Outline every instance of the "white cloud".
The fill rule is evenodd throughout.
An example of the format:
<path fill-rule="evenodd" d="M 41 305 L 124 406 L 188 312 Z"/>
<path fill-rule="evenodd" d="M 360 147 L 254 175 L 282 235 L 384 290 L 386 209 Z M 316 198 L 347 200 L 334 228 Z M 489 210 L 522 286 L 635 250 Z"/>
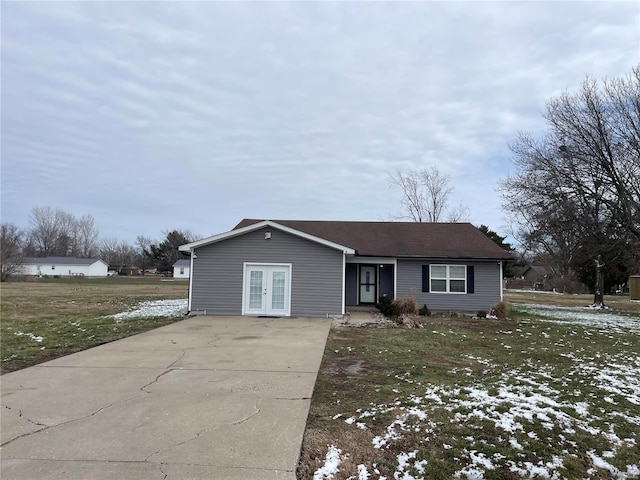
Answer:
<path fill-rule="evenodd" d="M 587 73 L 596 78 L 626 74 L 638 59 L 640 7 L 635 3 L 616 2 L 544 3 L 533 2 L 459 3 L 90 3 L 8 3 L 2 6 L 2 218 L 25 226 L 32 206 L 48 205 L 95 216 L 103 234 L 133 240 L 136 234 L 158 236 L 162 230 L 178 225 L 206 234 L 227 230 L 242 217 L 378 220 L 398 210 L 399 195 L 388 187 L 387 176 L 397 168 L 419 168 L 434 163 L 453 178 L 454 201 L 470 205 L 472 221 L 500 228 L 503 222 L 495 186 L 509 169 L 507 144 L 519 129 L 540 131 L 545 102 L 566 88 L 575 89 Z"/>

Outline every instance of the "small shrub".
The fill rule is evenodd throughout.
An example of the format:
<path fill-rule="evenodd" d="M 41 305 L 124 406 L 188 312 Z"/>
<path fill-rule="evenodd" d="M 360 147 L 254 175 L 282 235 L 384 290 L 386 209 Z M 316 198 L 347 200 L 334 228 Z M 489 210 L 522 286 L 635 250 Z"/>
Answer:
<path fill-rule="evenodd" d="M 400 315 L 414 315 L 418 314 L 418 309 L 416 300 L 412 295 L 407 297 L 400 297 L 396 299 L 392 302 L 396 307 Z"/>
<path fill-rule="evenodd" d="M 509 312 L 510 308 L 509 304 L 503 300 L 493 305 L 490 311 L 490 315 L 495 317 L 501 320 L 505 320 Z"/>
<path fill-rule="evenodd" d="M 416 315 L 418 312 L 416 300 L 411 296 L 409 297 L 401 297 L 392 301 L 387 297 L 380 297 L 379 302 L 376 306 L 385 317 L 396 320 L 403 315 Z"/>
<path fill-rule="evenodd" d="M 476 316 L 479 318 L 486 318 L 487 316 L 487 312 L 482 310 L 478 311 Z"/>
<path fill-rule="evenodd" d="M 379 302 L 376 306 L 380 311 L 382 315 L 388 318 L 396 318 L 400 315 L 395 305 L 389 297 L 384 296 L 379 298 Z"/>
<path fill-rule="evenodd" d="M 427 305 L 425 304 L 420 308 L 418 312 L 420 316 L 431 316 L 431 312 Z"/>

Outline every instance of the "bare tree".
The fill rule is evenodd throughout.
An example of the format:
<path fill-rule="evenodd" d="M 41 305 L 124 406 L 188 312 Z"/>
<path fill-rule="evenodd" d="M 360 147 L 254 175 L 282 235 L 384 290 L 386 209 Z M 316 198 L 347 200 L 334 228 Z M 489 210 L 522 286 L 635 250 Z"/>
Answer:
<path fill-rule="evenodd" d="M 137 251 L 136 262 L 138 266 L 144 269 L 152 265 L 151 256 L 151 245 L 154 244 L 154 240 L 151 237 L 142 235 L 138 235 L 136 238 L 136 243 Z"/>
<path fill-rule="evenodd" d="M 32 228 L 29 234 L 28 247 L 29 253 L 35 256 L 67 256 L 90 257 L 97 254 L 97 246 L 98 230 L 95 225 L 95 221 L 91 215 L 85 215 L 79 218 L 70 213 L 58 208 L 47 207 L 33 207 L 30 218 Z"/>
<path fill-rule="evenodd" d="M 452 190 L 449 184 L 450 177 L 441 173 L 435 166 L 416 171 L 410 170 L 404 173 L 400 170 L 396 170 L 395 175 L 390 175 L 389 180 L 390 184 L 400 188 L 403 196 L 401 202 L 404 211 L 399 217 L 418 222 L 439 222 L 443 220 L 447 210 L 448 200 Z M 468 215 L 468 209 L 461 205 L 448 212 L 450 221 L 458 221 Z"/>
<path fill-rule="evenodd" d="M 31 212 L 30 221 L 32 228 L 30 232 L 30 243 L 36 256 L 65 256 L 71 253 L 73 246 L 73 240 L 75 219 L 73 215 L 60 209 L 55 209 L 48 207 L 34 207 Z"/>
<path fill-rule="evenodd" d="M 453 223 L 466 222 L 470 222 L 469 215 L 469 208 L 465 205 L 463 203 L 459 203 L 456 207 L 449 209 L 447 215 L 447 221 Z"/>
<path fill-rule="evenodd" d="M 24 260 L 22 247 L 24 234 L 17 226 L 11 223 L 1 223 L 0 228 L 0 281 L 6 281 L 12 276 L 23 273 L 23 264 Z"/>
<path fill-rule="evenodd" d="M 98 252 L 98 244 L 97 244 L 99 232 L 95 224 L 94 218 L 90 215 L 84 215 L 75 220 L 74 237 L 74 244 L 73 255 L 82 258 L 90 258 L 96 256 Z"/>
<path fill-rule="evenodd" d="M 116 268 L 119 273 L 124 267 L 133 265 L 135 261 L 137 252 L 133 246 L 124 241 L 112 238 L 101 239 L 99 247 L 100 258 L 111 266 Z"/>
<path fill-rule="evenodd" d="M 632 262 L 629 246 L 636 244 L 640 238 L 640 66 L 636 66 L 628 76 L 599 83 L 587 78 L 577 93 L 566 92 L 549 102 L 544 115 L 549 129 L 543 137 L 537 138 L 522 132 L 510 146 L 518 173 L 501 181 L 503 207 L 515 221 L 518 238 L 534 251 L 544 252 L 560 275 L 576 274 L 595 287 L 596 265 L 609 266 L 609 279 L 616 269 L 626 276 Z M 596 263 L 598 256 L 603 260 Z"/>

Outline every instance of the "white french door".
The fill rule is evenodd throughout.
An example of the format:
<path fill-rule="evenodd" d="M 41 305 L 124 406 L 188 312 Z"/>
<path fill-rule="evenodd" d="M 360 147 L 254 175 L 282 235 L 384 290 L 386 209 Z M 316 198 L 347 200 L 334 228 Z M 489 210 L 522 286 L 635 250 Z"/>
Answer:
<path fill-rule="evenodd" d="M 269 315 L 286 316 L 290 315 L 290 279 L 291 265 L 266 264 L 245 264 L 243 296 L 243 315 Z"/>

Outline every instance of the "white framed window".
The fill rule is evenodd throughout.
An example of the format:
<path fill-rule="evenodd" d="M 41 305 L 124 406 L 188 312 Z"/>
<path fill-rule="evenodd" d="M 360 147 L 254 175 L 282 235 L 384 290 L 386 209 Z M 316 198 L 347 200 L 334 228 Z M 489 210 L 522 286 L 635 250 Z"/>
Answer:
<path fill-rule="evenodd" d="M 184 267 L 180 267 L 180 274 L 183 275 L 184 275 L 184 269 L 185 271 Z"/>
<path fill-rule="evenodd" d="M 432 265 L 430 267 L 430 291 L 433 293 L 442 293 L 463 294 L 467 293 L 467 269 L 465 265 Z"/>

